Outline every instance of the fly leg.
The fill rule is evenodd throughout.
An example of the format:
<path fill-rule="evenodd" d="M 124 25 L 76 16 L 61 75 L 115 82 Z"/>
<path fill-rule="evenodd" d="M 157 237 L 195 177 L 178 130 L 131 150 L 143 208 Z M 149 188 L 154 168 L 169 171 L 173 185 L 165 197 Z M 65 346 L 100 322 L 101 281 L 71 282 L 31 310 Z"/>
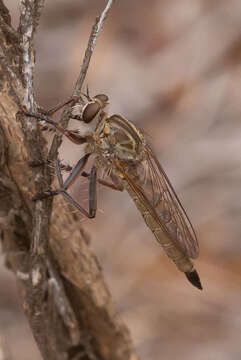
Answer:
<path fill-rule="evenodd" d="M 72 185 L 85 166 L 90 155 L 91 154 L 85 154 L 84 158 L 81 158 L 73 169 L 70 174 L 64 182 L 62 177 L 60 165 L 58 161 L 55 162 L 56 173 L 60 187 L 59 189 L 53 190 L 49 190 L 41 194 L 37 194 L 34 198 L 35 202 L 37 200 L 43 199 L 50 196 L 54 196 L 60 194 L 62 194 L 65 199 L 73 206 L 77 208 L 82 214 L 89 218 L 95 218 L 97 205 L 96 188 L 97 173 L 95 165 L 92 167 L 90 175 L 89 192 L 89 212 L 87 211 L 67 193 L 68 188 Z"/>
<path fill-rule="evenodd" d="M 97 179 L 97 182 L 100 184 L 110 188 L 114 190 L 121 191 L 125 190 L 124 189 L 123 185 L 118 181 L 118 178 L 116 178 L 113 176 L 111 176 L 113 183 L 111 183 L 101 179 Z M 69 172 L 73 170 L 73 168 L 69 165 L 68 164 L 66 165 L 60 162 L 58 163 L 58 167 L 62 170 Z M 47 162 L 33 162 L 29 164 L 30 166 L 35 167 L 40 166 L 45 164 Z M 86 178 L 90 178 L 90 173 L 83 171 L 80 175 Z M 61 180 L 59 178 L 59 184 Z M 62 177 L 61 173 L 60 176 Z"/>
<path fill-rule="evenodd" d="M 97 204 L 96 186 L 97 180 L 97 171 L 95 166 L 93 164 L 89 178 L 90 176 L 89 189 L 89 212 L 87 211 L 66 192 L 68 191 L 66 191 L 69 187 L 74 182 L 78 175 L 82 170 L 85 165 L 81 166 L 76 165 L 67 179 L 66 179 L 64 183 L 63 180 L 60 168 L 58 161 L 56 163 L 56 172 L 61 189 L 59 191 L 70 204 L 75 207 L 84 215 L 89 218 L 94 218 L 96 214 Z M 88 155 L 90 154 L 85 154 Z"/>
<path fill-rule="evenodd" d="M 38 111 L 42 114 L 47 116 L 51 116 L 52 115 L 67 105 L 72 103 L 73 104 L 74 104 L 80 101 L 78 100 L 82 100 L 81 98 L 77 97 L 73 97 L 69 99 L 68 100 L 56 105 L 56 106 L 48 110 L 43 109 L 40 107 L 38 107 Z"/>
<path fill-rule="evenodd" d="M 121 183 L 120 184 L 116 178 L 115 180 L 112 176 L 113 183 L 111 183 L 101 179 L 97 179 L 97 182 L 102 185 L 118 191 L 123 191 L 124 189 L 123 185 Z M 59 168 L 63 171 L 69 172 L 73 170 L 73 168 L 69 165 L 62 164 L 60 161 L 58 164 Z M 52 162 L 48 161 L 37 161 L 29 163 L 29 166 L 34 167 L 36 167 L 50 163 Z M 83 171 L 80 175 L 86 178 L 90 178 L 90 173 Z"/>
<path fill-rule="evenodd" d="M 78 130 L 71 130 L 65 129 L 56 122 L 41 114 L 24 111 L 24 115 L 26 116 L 36 118 L 44 127 L 47 123 L 48 124 L 52 126 L 54 131 L 57 131 L 66 136 L 70 140 L 74 143 L 78 144 L 82 144 L 87 142 L 87 139 L 84 137 L 79 135 Z"/>
<path fill-rule="evenodd" d="M 97 179 L 97 182 L 100 184 L 110 188 L 114 190 L 121 191 L 125 190 L 124 189 L 123 185 L 119 182 L 117 178 L 111 176 L 113 183 L 111 183 L 101 179 Z M 82 176 L 88 178 L 90 178 L 90 174 L 84 171 L 83 171 L 81 175 Z"/>

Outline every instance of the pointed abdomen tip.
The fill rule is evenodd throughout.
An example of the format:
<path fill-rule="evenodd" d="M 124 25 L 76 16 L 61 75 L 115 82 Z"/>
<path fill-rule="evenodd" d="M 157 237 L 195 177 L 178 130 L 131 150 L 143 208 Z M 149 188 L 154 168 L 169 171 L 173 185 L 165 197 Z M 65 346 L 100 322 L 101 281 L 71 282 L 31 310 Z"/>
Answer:
<path fill-rule="evenodd" d="M 185 272 L 185 274 L 190 283 L 194 286 L 201 290 L 203 289 L 201 283 L 199 276 L 196 270 L 194 269 L 193 271 L 189 272 Z"/>

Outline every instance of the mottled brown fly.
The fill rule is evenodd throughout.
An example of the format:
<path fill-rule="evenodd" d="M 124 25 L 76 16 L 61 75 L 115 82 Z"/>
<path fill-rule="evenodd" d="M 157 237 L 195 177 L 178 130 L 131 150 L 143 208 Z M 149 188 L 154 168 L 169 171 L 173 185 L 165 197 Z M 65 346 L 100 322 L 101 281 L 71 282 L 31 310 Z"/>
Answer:
<path fill-rule="evenodd" d="M 78 99 L 82 111 L 70 117 L 85 123 L 85 131 L 65 129 L 48 117 L 64 105 L 70 103 L 73 99 L 50 111 L 40 114 L 25 112 L 25 115 L 38 119 L 44 127 L 60 132 L 76 144 L 85 144 L 85 154 L 77 163 L 65 181 L 63 181 L 60 163 L 56 161 L 55 166 L 60 188 L 37 196 L 36 200 L 51 195 L 62 194 L 66 200 L 88 218 L 94 218 L 96 214 L 97 203 L 96 194 L 96 188 L 97 182 L 112 189 L 121 191 L 126 190 L 133 200 L 148 226 L 168 256 L 176 265 L 179 270 L 184 273 L 189 281 L 198 288 L 202 289 L 201 282 L 190 258 L 194 259 L 198 257 L 199 249 L 198 242 L 194 229 L 164 170 L 160 164 L 142 132 L 130 121 L 120 115 L 109 115 L 104 110 L 110 99 L 103 93 L 90 98 L 88 91 L 85 96 L 88 100 Z M 79 175 L 89 178 L 89 211 L 86 210 L 68 194 L 67 190 Z M 93 157 L 93 163 L 90 173 L 86 173 L 84 169 L 91 154 Z M 87 123 L 92 127 L 86 130 Z"/>

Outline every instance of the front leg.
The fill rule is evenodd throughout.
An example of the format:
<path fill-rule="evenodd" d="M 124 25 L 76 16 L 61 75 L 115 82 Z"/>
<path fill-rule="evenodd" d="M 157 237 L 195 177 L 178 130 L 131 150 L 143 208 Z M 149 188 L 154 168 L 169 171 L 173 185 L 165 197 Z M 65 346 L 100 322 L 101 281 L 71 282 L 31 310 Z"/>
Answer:
<path fill-rule="evenodd" d="M 65 129 L 56 122 L 50 119 L 46 116 L 39 114 L 26 111 L 23 111 L 24 115 L 28 117 L 32 117 L 37 119 L 38 120 L 39 120 L 42 125 L 48 124 L 52 126 L 54 131 L 57 131 L 64 135 L 70 140 L 74 143 L 79 144 L 83 144 L 87 142 L 87 141 L 86 137 L 80 136 L 78 132 L 78 130 L 71 130 Z"/>
<path fill-rule="evenodd" d="M 69 104 L 73 105 L 81 101 L 82 104 L 84 104 L 82 98 L 80 97 L 75 97 L 77 96 L 73 97 L 72 97 L 65 101 L 58 104 L 54 107 L 48 110 L 46 110 L 40 107 L 38 107 L 38 111 L 42 114 L 47 116 L 51 116 L 64 107 Z"/>

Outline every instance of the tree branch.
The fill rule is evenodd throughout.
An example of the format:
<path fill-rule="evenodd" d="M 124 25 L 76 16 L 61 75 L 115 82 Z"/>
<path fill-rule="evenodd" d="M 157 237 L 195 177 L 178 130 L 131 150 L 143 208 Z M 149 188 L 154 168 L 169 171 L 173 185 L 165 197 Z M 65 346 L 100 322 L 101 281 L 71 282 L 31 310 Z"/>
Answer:
<path fill-rule="evenodd" d="M 106 285 L 98 262 L 88 245 L 87 237 L 81 228 L 77 217 L 65 210 L 65 201 L 60 197 L 55 199 L 52 212 L 52 199 L 47 199 L 33 203 L 31 199 L 36 192 L 42 192 L 49 188 L 52 180 L 52 169 L 48 166 L 34 168 L 28 167 L 29 162 L 40 161 L 48 156 L 44 140 L 35 121 L 24 117 L 20 111 L 16 117 L 20 104 L 34 111 L 35 105 L 33 82 L 34 54 L 33 41 L 44 0 L 22 0 L 20 25 L 16 36 L 8 37 L 1 43 L 2 51 L 0 58 L 0 73 L 5 82 L 0 91 L 0 200 L 0 231 L 7 264 L 15 273 L 22 296 L 23 306 L 39 348 L 44 359 L 127 360 L 137 360 L 128 330 L 120 319 Z M 80 91 L 86 74 L 95 43 L 105 17 L 111 6 L 110 0 L 92 30 L 85 58 L 75 90 Z M 5 34 L 12 31 L 10 19 L 6 8 L 0 0 L 0 31 Z M 54 157 L 61 142 L 59 138 L 49 155 Z M 68 111 L 64 111 L 63 120 L 68 122 Z M 8 56 L 7 47 L 16 52 Z"/>

